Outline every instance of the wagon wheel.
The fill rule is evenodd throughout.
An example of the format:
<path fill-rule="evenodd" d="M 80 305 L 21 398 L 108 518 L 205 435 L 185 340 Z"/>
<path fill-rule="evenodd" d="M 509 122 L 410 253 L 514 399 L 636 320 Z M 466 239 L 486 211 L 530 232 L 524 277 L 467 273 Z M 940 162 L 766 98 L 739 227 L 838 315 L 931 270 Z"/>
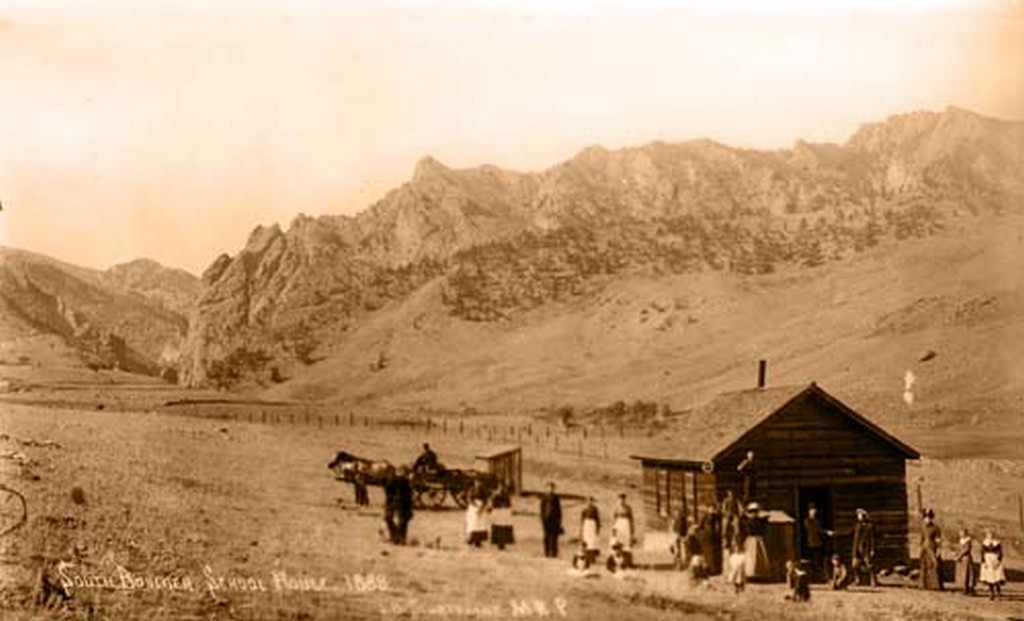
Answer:
<path fill-rule="evenodd" d="M 17 491 L 0 484 L 0 536 L 6 535 L 23 526 L 27 520 L 27 506 L 24 498 L 21 493 Z"/>
<path fill-rule="evenodd" d="M 464 485 L 463 487 L 449 490 L 453 499 L 459 508 L 466 508 L 470 501 L 472 493 L 472 486 L 468 485 Z"/>
<path fill-rule="evenodd" d="M 425 487 L 417 493 L 416 498 L 417 503 L 422 507 L 433 508 L 439 508 L 443 506 L 446 494 L 446 490 L 443 488 Z"/>

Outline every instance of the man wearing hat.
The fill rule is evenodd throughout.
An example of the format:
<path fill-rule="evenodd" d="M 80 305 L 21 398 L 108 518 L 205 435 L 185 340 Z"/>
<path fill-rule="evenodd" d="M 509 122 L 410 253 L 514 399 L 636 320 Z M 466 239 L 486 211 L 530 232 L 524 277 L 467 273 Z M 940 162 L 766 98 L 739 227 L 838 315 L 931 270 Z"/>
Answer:
<path fill-rule="evenodd" d="M 810 580 L 815 581 L 825 576 L 824 557 L 824 531 L 819 520 L 817 508 L 814 503 L 809 503 L 806 516 L 803 521 L 803 529 L 805 552 L 809 555 L 811 563 Z"/>
<path fill-rule="evenodd" d="M 857 579 L 859 584 L 865 584 L 863 573 L 867 573 L 868 578 L 867 582 L 872 586 L 877 586 L 877 579 L 874 571 L 873 560 L 875 553 L 875 537 L 874 524 L 869 520 L 868 511 L 859 507 L 856 511 L 857 518 L 853 531 L 853 541 L 851 559 L 851 567 Z"/>
<path fill-rule="evenodd" d="M 558 538 L 563 533 L 561 504 L 560 499 L 555 490 L 555 482 L 549 482 L 549 491 L 541 499 L 540 514 L 544 535 L 544 551 L 545 557 L 554 558 L 558 557 Z"/>
<path fill-rule="evenodd" d="M 927 509 L 922 517 L 920 556 L 920 587 L 927 590 L 943 590 L 943 586 L 941 574 L 941 556 L 940 552 L 941 538 L 941 531 L 934 521 L 935 515 L 933 509 Z"/>

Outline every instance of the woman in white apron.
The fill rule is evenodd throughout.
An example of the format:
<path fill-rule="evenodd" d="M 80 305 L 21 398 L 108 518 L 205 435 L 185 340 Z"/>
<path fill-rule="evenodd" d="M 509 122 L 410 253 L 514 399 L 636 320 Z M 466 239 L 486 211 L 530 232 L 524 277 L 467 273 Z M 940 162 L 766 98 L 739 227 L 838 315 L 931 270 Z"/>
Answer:
<path fill-rule="evenodd" d="M 468 505 L 466 511 L 466 520 L 467 542 L 470 546 L 479 548 L 483 542 L 487 541 L 488 533 L 488 528 L 486 523 L 485 514 L 486 509 L 484 500 L 479 497 L 475 497 Z"/>
<path fill-rule="evenodd" d="M 619 501 L 614 511 L 611 535 L 611 545 L 613 550 L 618 543 L 628 567 L 632 565 L 632 548 L 635 542 L 635 535 L 633 513 L 631 508 L 626 501 L 626 494 L 619 494 Z"/>
<path fill-rule="evenodd" d="M 491 543 L 500 550 L 504 550 L 505 546 L 515 542 L 512 518 L 511 500 L 507 489 L 502 484 L 491 501 Z"/>
<path fill-rule="evenodd" d="M 593 563 L 599 554 L 600 516 L 593 497 L 589 497 L 586 505 L 581 513 L 580 539 L 582 543 L 584 552 L 588 563 Z"/>
<path fill-rule="evenodd" d="M 991 600 L 1001 596 L 1001 587 L 1006 581 L 1005 572 L 1003 565 L 1003 555 L 1001 542 L 994 538 L 992 531 L 988 530 L 981 544 L 982 560 L 980 571 L 980 581 L 988 586 Z"/>

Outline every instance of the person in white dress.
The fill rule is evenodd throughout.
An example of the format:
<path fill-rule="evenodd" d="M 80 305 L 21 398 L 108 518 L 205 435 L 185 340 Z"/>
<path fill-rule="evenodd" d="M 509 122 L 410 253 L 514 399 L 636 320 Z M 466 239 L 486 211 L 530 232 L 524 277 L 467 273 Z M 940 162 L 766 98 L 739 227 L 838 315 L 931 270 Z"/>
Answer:
<path fill-rule="evenodd" d="M 467 542 L 470 546 L 479 548 L 483 542 L 487 541 L 488 535 L 488 526 L 486 522 L 486 505 L 484 499 L 478 496 L 473 498 L 467 507 L 466 512 L 466 520 Z"/>
<path fill-rule="evenodd" d="M 1001 542 L 995 538 L 992 530 L 987 530 L 985 537 L 981 544 L 982 559 L 979 580 L 989 587 L 990 599 L 1001 597 L 1001 587 L 1006 581 L 1005 571 L 1003 567 L 1003 554 Z"/>
<path fill-rule="evenodd" d="M 596 559 L 599 553 L 600 517 L 593 497 L 589 497 L 586 505 L 581 513 L 580 539 L 582 543 L 583 549 L 589 563 L 593 563 Z"/>
<path fill-rule="evenodd" d="M 620 543 L 624 551 L 631 551 L 635 541 L 634 521 L 632 509 L 626 500 L 626 494 L 620 494 L 618 503 L 613 513 L 613 519 L 611 537 L 611 544 Z"/>

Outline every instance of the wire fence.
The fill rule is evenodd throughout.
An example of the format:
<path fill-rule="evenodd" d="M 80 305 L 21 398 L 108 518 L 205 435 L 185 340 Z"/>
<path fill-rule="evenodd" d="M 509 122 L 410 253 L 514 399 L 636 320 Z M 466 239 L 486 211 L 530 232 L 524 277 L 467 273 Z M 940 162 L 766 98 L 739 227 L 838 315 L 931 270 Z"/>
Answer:
<path fill-rule="evenodd" d="M 225 403 L 181 403 L 169 408 L 176 413 L 191 416 L 257 424 L 312 427 L 318 429 L 343 428 L 373 431 L 410 432 L 425 438 L 436 437 L 473 439 L 487 442 L 516 444 L 525 447 L 535 447 L 560 453 L 603 458 L 621 454 L 621 443 L 646 437 L 646 432 L 639 433 L 624 422 L 616 424 L 553 424 L 537 421 L 500 422 L 487 415 L 466 416 L 462 415 L 367 414 L 350 411 L 340 412 L 335 408 L 312 404 L 307 406 L 263 405 L 248 406 Z"/>

